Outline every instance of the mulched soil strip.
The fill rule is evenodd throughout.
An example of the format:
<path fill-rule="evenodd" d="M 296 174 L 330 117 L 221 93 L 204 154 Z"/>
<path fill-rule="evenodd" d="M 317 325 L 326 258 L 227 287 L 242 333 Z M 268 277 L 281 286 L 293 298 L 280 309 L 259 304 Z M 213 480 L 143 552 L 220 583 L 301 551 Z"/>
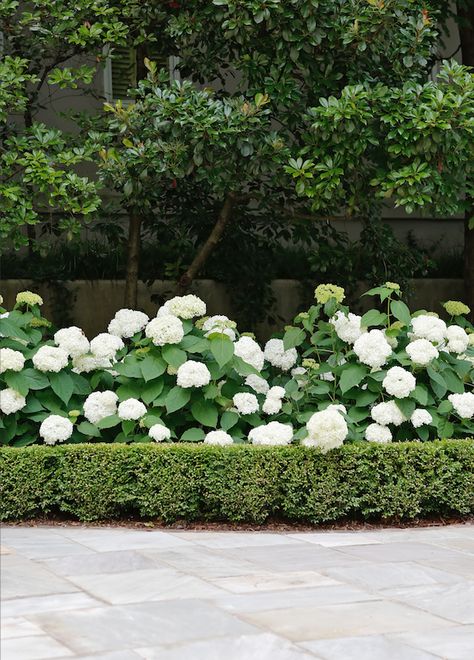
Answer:
<path fill-rule="evenodd" d="M 197 522 L 178 521 L 171 524 L 166 524 L 159 520 L 152 520 L 146 521 L 127 518 L 112 521 L 108 520 L 85 523 L 63 517 L 37 518 L 27 521 L 1 523 L 5 527 L 41 527 L 45 526 L 91 528 L 98 527 L 139 529 L 144 530 L 161 529 L 166 530 L 211 531 L 293 532 L 316 531 L 363 531 L 396 528 L 404 529 L 430 527 L 436 526 L 441 527 L 456 524 L 474 524 L 474 516 L 462 516 L 439 517 L 416 519 L 410 521 L 390 520 L 373 523 L 349 520 L 323 524 L 308 524 L 283 522 L 275 520 L 270 520 L 260 525 L 239 523 Z"/>

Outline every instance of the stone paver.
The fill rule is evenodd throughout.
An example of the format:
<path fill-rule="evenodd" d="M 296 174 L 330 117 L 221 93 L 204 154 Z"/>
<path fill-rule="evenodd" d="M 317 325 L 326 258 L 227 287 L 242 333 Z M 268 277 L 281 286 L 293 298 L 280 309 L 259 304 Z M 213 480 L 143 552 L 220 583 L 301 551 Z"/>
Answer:
<path fill-rule="evenodd" d="M 3 527 L 1 536 L 2 598 L 2 660 L 46 660 L 50 658 L 84 660 L 377 660 L 473 660 L 474 651 L 474 524 L 432 528 L 297 532 L 293 533 L 141 530 L 71 526 L 57 527 Z"/>

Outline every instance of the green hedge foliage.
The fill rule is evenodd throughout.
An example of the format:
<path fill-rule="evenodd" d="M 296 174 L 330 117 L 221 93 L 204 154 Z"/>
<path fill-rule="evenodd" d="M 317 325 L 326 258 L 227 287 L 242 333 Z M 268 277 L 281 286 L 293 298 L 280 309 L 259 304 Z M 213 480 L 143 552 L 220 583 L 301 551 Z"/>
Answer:
<path fill-rule="evenodd" d="M 147 519 L 159 519 L 168 523 L 178 520 L 262 523 L 269 519 L 311 523 L 321 523 L 345 519 L 362 520 L 411 519 L 415 517 L 474 513 L 474 440 L 446 440 L 429 443 L 410 442 L 385 445 L 358 443 L 343 446 L 325 454 L 317 450 L 300 447 L 259 447 L 240 445 L 225 447 L 189 444 L 167 445 L 80 444 L 49 447 L 1 448 L 0 453 L 0 477 L 2 488 L 0 516 L 4 520 L 19 520 L 60 513 L 84 521 L 103 520 L 131 516 Z"/>

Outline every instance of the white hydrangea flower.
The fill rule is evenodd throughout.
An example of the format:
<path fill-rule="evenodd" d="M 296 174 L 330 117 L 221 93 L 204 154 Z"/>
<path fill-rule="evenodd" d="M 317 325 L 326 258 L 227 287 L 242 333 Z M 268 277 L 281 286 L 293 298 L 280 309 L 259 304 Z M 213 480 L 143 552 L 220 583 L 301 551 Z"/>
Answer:
<path fill-rule="evenodd" d="M 319 447 L 324 453 L 332 449 L 342 445 L 348 434 L 348 426 L 342 414 L 337 409 L 326 409 L 313 414 L 306 424 L 306 428 L 308 432 L 308 436 L 302 440 L 302 444 L 307 447 Z"/>
<path fill-rule="evenodd" d="M 273 398 L 282 399 L 285 397 L 286 393 L 285 388 L 281 386 L 274 386 L 269 389 L 267 396 Z"/>
<path fill-rule="evenodd" d="M 319 373 L 319 378 L 324 381 L 331 382 L 335 381 L 335 377 L 332 372 L 328 371 L 320 374 Z"/>
<path fill-rule="evenodd" d="M 116 353 L 124 347 L 124 343 L 120 337 L 107 333 L 100 333 L 90 341 L 90 350 L 93 356 L 97 358 L 101 358 L 115 361 Z"/>
<path fill-rule="evenodd" d="M 384 443 L 388 443 L 392 441 L 392 434 L 390 430 L 387 426 L 381 425 L 377 423 L 371 423 L 367 428 L 365 432 L 365 438 L 370 442 Z"/>
<path fill-rule="evenodd" d="M 280 422 L 273 421 L 268 424 L 257 427 L 253 429 L 249 432 L 248 438 L 251 443 L 255 445 L 268 445 L 270 446 L 287 445 L 291 443 L 293 436 L 293 427 L 290 425 L 280 423 Z"/>
<path fill-rule="evenodd" d="M 84 415 L 89 422 L 93 424 L 96 424 L 103 419 L 117 413 L 117 407 L 118 397 L 113 391 L 108 390 L 101 392 L 92 392 L 86 399 L 83 407 L 84 411 Z"/>
<path fill-rule="evenodd" d="M 51 445 L 68 440 L 71 436 L 73 431 L 73 424 L 69 419 L 58 415 L 51 415 L 44 419 L 40 426 L 39 433 L 46 444 Z"/>
<path fill-rule="evenodd" d="M 413 363 L 420 366 L 426 366 L 433 360 L 439 357 L 439 353 L 436 347 L 431 342 L 426 339 L 416 339 L 408 344 L 406 348 L 407 353 Z"/>
<path fill-rule="evenodd" d="M 146 336 L 151 339 L 154 345 L 159 346 L 163 346 L 167 344 L 177 344 L 184 338 L 184 329 L 182 321 L 176 316 L 170 314 L 165 316 L 155 318 L 150 321 L 146 327 L 145 332 Z"/>
<path fill-rule="evenodd" d="M 18 392 L 11 388 L 7 388 L 0 391 L 0 411 L 6 415 L 9 415 L 17 412 L 23 408 L 26 404 L 26 399 Z"/>
<path fill-rule="evenodd" d="M 354 343 L 354 351 L 361 362 L 373 368 L 379 368 L 385 364 L 392 351 L 391 347 L 382 331 L 377 329 L 374 329 L 361 335 Z"/>
<path fill-rule="evenodd" d="M 14 350 L 9 348 L 0 348 L 0 375 L 8 370 L 17 372 L 21 371 L 24 367 L 25 359 L 24 355 L 19 351 Z"/>
<path fill-rule="evenodd" d="M 108 328 L 108 332 L 113 335 L 123 338 L 131 338 L 137 333 L 142 331 L 148 322 L 149 318 L 145 313 L 124 308 L 116 312 L 114 317 L 109 324 Z"/>
<path fill-rule="evenodd" d="M 361 317 L 350 312 L 347 317 L 340 309 L 328 322 L 334 326 L 336 333 L 340 339 L 348 343 L 352 344 L 363 334 L 364 330 L 361 325 Z"/>
<path fill-rule="evenodd" d="M 431 315 L 424 315 L 422 314 L 412 319 L 412 327 L 413 331 L 412 336 L 421 339 L 426 339 L 431 342 L 440 343 L 444 340 L 447 328 L 446 324 L 443 320 Z"/>
<path fill-rule="evenodd" d="M 346 413 L 347 415 L 347 410 L 345 406 L 342 404 L 331 404 L 324 410 L 335 410 L 345 415 Z"/>
<path fill-rule="evenodd" d="M 403 368 L 398 366 L 396 366 L 389 369 L 382 383 L 384 388 L 390 395 L 400 399 L 408 397 L 415 388 L 416 386 L 416 378 L 410 372 Z"/>
<path fill-rule="evenodd" d="M 206 315 L 206 304 L 198 297 L 192 294 L 182 296 L 177 296 L 165 302 L 163 306 L 158 311 L 157 316 L 162 317 L 169 314 L 176 316 L 183 319 L 190 319 L 194 317 L 200 317 Z"/>
<path fill-rule="evenodd" d="M 251 374 L 246 377 L 245 384 L 250 387 L 256 392 L 261 394 L 265 394 L 269 391 L 270 387 L 267 381 L 261 377 L 255 374 Z"/>
<path fill-rule="evenodd" d="M 242 393 L 238 393 L 233 396 L 233 403 L 238 412 L 242 415 L 256 413 L 259 409 L 259 404 L 257 398 L 254 394 L 244 392 Z"/>
<path fill-rule="evenodd" d="M 291 370 L 291 376 L 294 378 L 305 375 L 307 373 L 307 369 L 306 369 L 303 367 L 296 367 L 292 369 Z"/>
<path fill-rule="evenodd" d="M 204 440 L 204 444 L 214 445 L 218 445 L 222 446 L 229 445 L 233 444 L 233 438 L 226 432 L 222 430 L 216 430 L 207 433 Z"/>
<path fill-rule="evenodd" d="M 149 429 L 148 434 L 151 438 L 157 442 L 161 442 L 170 439 L 171 435 L 170 429 L 165 426 L 161 424 L 155 424 Z"/>
<path fill-rule="evenodd" d="M 462 353 L 466 350 L 469 344 L 469 337 L 463 328 L 459 326 L 453 325 L 447 328 L 446 333 L 446 337 L 447 343 L 445 348 L 448 352 L 457 354 Z"/>
<path fill-rule="evenodd" d="M 135 421 L 141 418 L 145 415 L 147 411 L 145 406 L 142 402 L 135 398 L 130 398 L 121 402 L 118 407 L 118 416 L 123 420 L 133 420 Z"/>
<path fill-rule="evenodd" d="M 90 349 L 90 345 L 88 340 L 83 331 L 79 327 L 71 326 L 71 327 L 60 329 L 54 335 L 54 341 L 60 348 L 67 352 L 69 356 L 76 357 L 88 353 Z"/>
<path fill-rule="evenodd" d="M 262 411 L 266 414 L 270 415 L 277 414 L 281 411 L 282 407 L 282 399 L 275 397 L 267 396 L 262 406 Z"/>
<path fill-rule="evenodd" d="M 382 402 L 372 407 L 371 414 L 372 419 L 377 423 L 383 426 L 391 424 L 398 426 L 407 421 L 407 419 L 398 407 L 395 401 L 392 400 L 387 402 Z"/>
<path fill-rule="evenodd" d="M 427 410 L 423 409 L 415 409 L 410 419 L 411 423 L 415 429 L 424 425 L 430 425 L 433 420 L 432 415 Z"/>
<path fill-rule="evenodd" d="M 40 347 L 32 359 L 34 367 L 42 372 L 58 372 L 68 365 L 68 353 L 60 347 L 56 347 L 45 345 Z"/>
<path fill-rule="evenodd" d="M 111 365 L 110 360 L 106 358 L 100 358 L 90 354 L 74 357 L 72 362 L 73 366 L 72 372 L 80 374 L 83 373 L 89 373 L 96 370 L 109 368 Z"/>
<path fill-rule="evenodd" d="M 178 368 L 177 377 L 177 385 L 183 388 L 200 387 L 208 385 L 211 379 L 211 375 L 206 365 L 196 361 L 188 360 Z"/>
<path fill-rule="evenodd" d="M 291 348 L 285 351 L 283 340 L 274 338 L 269 340 L 265 345 L 264 354 L 265 359 L 272 365 L 285 371 L 287 371 L 293 367 L 297 360 L 297 352 L 295 348 Z"/>
<path fill-rule="evenodd" d="M 264 364 L 264 353 L 256 341 L 250 337 L 244 336 L 245 337 L 240 337 L 234 345 L 234 354 L 239 357 L 245 362 L 255 368 L 256 370 L 261 371 Z"/>
<path fill-rule="evenodd" d="M 236 335 L 234 329 L 236 326 L 235 322 L 231 321 L 226 315 L 215 315 L 208 318 L 203 324 L 202 329 L 206 337 L 214 332 L 218 332 L 227 336 L 233 341 L 235 341 Z"/>
<path fill-rule="evenodd" d="M 470 392 L 466 393 L 456 394 L 449 394 L 448 399 L 451 403 L 455 411 L 461 418 L 466 419 L 471 419 L 474 415 L 474 394 Z"/>

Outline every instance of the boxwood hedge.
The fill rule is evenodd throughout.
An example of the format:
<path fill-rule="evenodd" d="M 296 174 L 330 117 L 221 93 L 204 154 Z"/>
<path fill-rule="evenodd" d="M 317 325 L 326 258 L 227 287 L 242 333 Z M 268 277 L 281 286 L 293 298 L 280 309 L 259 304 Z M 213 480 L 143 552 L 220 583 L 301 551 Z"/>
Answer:
<path fill-rule="evenodd" d="M 1 504 L 0 515 L 3 520 L 19 520 L 55 514 L 65 514 L 83 521 L 103 520 L 131 516 L 168 522 L 178 520 L 227 521 L 261 523 L 270 518 L 297 522 L 318 523 L 348 519 L 360 520 L 411 519 L 416 517 L 474 513 L 474 440 L 446 440 L 425 443 L 413 442 L 387 444 L 361 443 L 345 445 L 326 454 L 302 447 L 259 447 L 240 445 L 224 447 L 189 444 L 75 444 L 51 447 L 1 448 L 0 453 Z"/>

